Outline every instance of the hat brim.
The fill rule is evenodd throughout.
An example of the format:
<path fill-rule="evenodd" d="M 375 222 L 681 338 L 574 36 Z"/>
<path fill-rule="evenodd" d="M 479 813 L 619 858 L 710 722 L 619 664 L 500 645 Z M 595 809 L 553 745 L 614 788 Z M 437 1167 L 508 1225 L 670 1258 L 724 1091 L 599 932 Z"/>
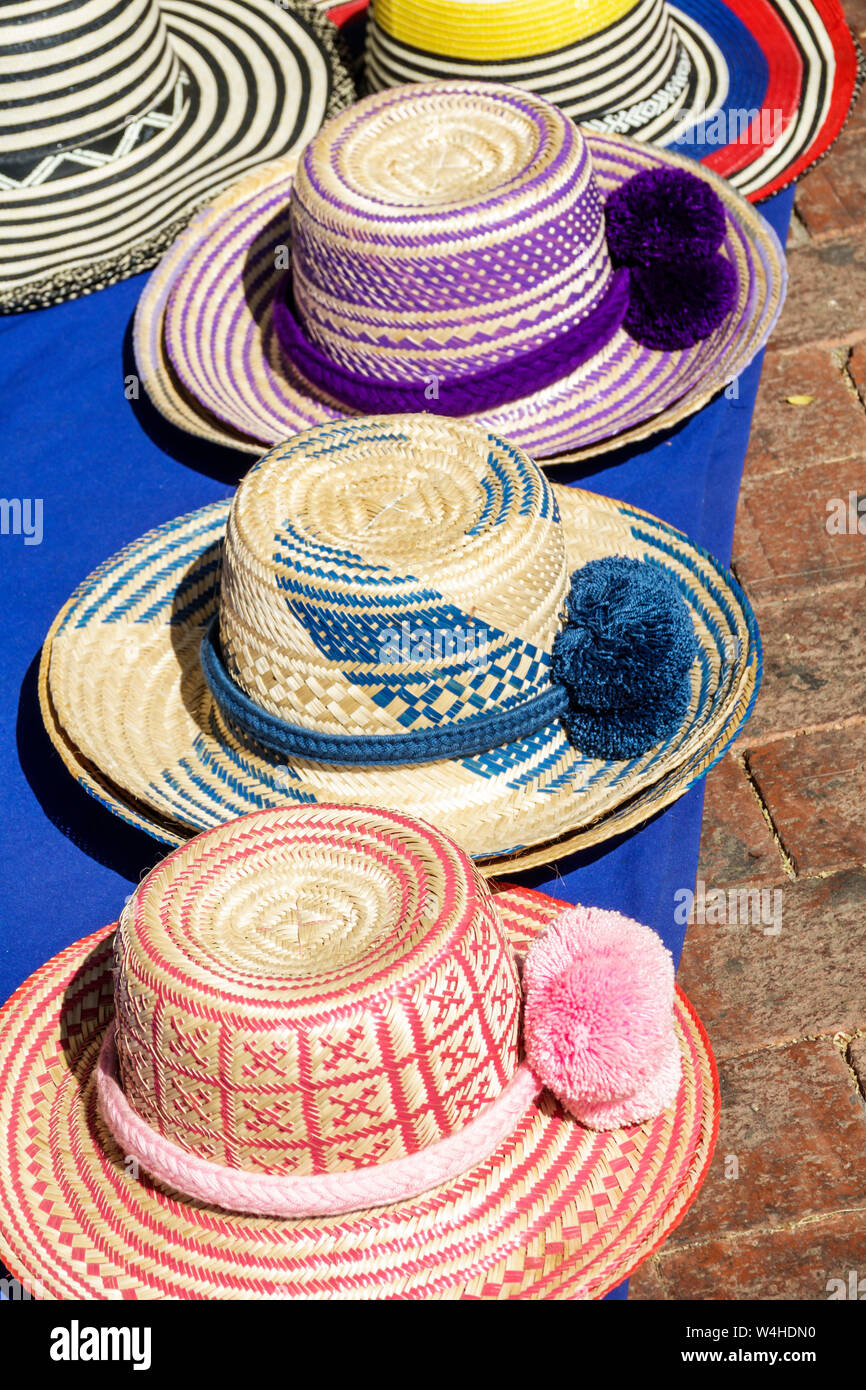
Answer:
<path fill-rule="evenodd" d="M 273 328 L 271 305 L 282 272 L 274 249 L 290 244 L 289 205 L 294 161 L 260 171 L 225 194 L 177 240 L 145 286 L 136 312 L 135 353 L 141 381 L 157 408 L 182 428 L 254 454 L 308 428 L 355 414 L 314 390 L 282 356 Z M 664 352 L 642 347 L 622 328 L 604 348 L 559 382 L 484 415 L 468 417 L 544 460 L 570 461 L 644 438 L 691 415 L 741 372 L 765 343 L 781 309 L 786 283 L 785 256 L 771 227 L 720 179 L 696 166 L 722 199 L 728 219 L 724 250 L 738 271 L 738 301 L 723 325 L 690 349 Z M 591 131 L 587 136 L 599 185 L 604 196 L 641 170 L 670 166 L 696 171 L 693 160 Z"/>
<path fill-rule="evenodd" d="M 739 110 L 759 108 L 747 136 L 703 153 L 706 166 L 729 178 L 735 188 L 752 202 L 763 200 L 788 187 L 823 158 L 842 131 L 863 82 L 864 57 L 848 26 L 839 0 L 774 0 L 755 5 L 754 0 L 727 0 L 723 6 L 716 0 L 678 0 L 677 8 L 687 20 L 712 31 L 713 12 L 727 8 L 754 35 L 762 50 L 768 73 L 766 89 L 759 102 L 738 101 Z M 742 54 L 725 54 L 730 71 L 739 75 L 745 71 Z M 769 134 L 760 134 L 761 110 L 780 119 L 769 121 Z"/>
<path fill-rule="evenodd" d="M 488 62 L 441 56 L 386 32 L 368 20 L 367 73 L 373 89 L 451 76 L 512 83 L 550 99 L 574 119 L 600 131 L 611 130 L 664 147 L 678 147 L 722 175 L 750 201 L 759 201 L 786 187 L 823 156 L 840 133 L 859 89 L 861 56 L 838 0 L 682 0 L 668 6 L 675 31 L 689 62 L 688 78 L 670 93 L 650 68 L 623 91 L 618 84 L 617 46 L 628 49 L 631 14 L 573 46 L 527 58 Z M 446 51 L 453 52 L 458 41 L 451 31 L 439 35 Z"/>
<path fill-rule="evenodd" d="M 0 257 L 0 313 L 49 305 L 94 290 L 151 267 L 197 208 L 251 169 L 302 148 L 326 120 L 354 101 L 354 87 L 343 53 L 343 43 L 331 22 L 311 5 L 258 0 L 164 0 L 160 6 L 172 44 L 188 79 L 176 97 L 178 109 L 167 127 L 129 149 L 130 129 L 120 132 L 115 154 L 94 160 L 66 158 L 59 177 L 3 188 L 4 226 Z"/>
<path fill-rule="evenodd" d="M 0 1256 L 33 1296 L 59 1299 L 440 1298 L 595 1298 L 615 1287 L 665 1239 L 693 1201 L 709 1165 L 718 1128 L 719 1096 L 714 1060 L 704 1031 L 685 995 L 677 991 L 674 1019 L 682 1053 L 683 1078 L 675 1104 L 653 1121 L 605 1133 L 589 1132 L 563 1112 L 547 1092 L 531 1105 L 515 1133 L 483 1164 L 417 1199 L 342 1217 L 291 1219 L 239 1216 L 204 1206 L 132 1172 L 98 1115 L 94 1070 L 104 1033 L 113 1016 L 112 934 L 111 926 L 67 948 L 26 981 L 0 1012 Z M 496 896 L 515 950 L 523 951 L 564 906 L 538 892 L 508 887 Z"/>
<path fill-rule="evenodd" d="M 221 544 L 230 502 L 218 502 L 154 530 L 109 560 L 81 584 L 56 619 L 44 644 L 40 670 L 40 700 L 48 734 L 78 781 L 104 804 L 167 844 L 174 844 L 252 809 L 294 802 L 330 802 L 374 804 L 433 819 L 490 873 L 543 861 L 632 827 L 683 794 L 725 750 L 750 712 L 760 678 L 760 646 L 753 612 L 732 576 L 678 531 L 643 512 L 578 489 L 555 486 L 569 569 L 605 555 L 624 554 L 663 565 L 673 577 L 689 608 L 699 642 L 689 709 L 677 731 L 643 756 L 627 761 L 590 760 L 572 747 L 559 720 L 534 735 L 481 755 L 418 765 L 352 768 L 281 758 L 243 736 L 223 719 L 204 681 L 199 656 L 201 637 L 218 604 Z"/>

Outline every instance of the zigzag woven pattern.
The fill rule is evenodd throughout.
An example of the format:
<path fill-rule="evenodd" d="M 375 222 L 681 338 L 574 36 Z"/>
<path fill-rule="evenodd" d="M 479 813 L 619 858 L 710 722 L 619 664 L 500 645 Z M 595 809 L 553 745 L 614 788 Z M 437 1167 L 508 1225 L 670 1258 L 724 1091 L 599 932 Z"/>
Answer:
<path fill-rule="evenodd" d="M 284 356 L 315 386 L 338 397 L 344 405 L 366 413 L 407 413 L 414 410 L 460 417 L 476 415 L 530 395 L 543 387 L 557 384 L 589 359 L 599 356 L 620 330 L 629 302 L 629 272 L 622 268 L 613 274 L 603 295 L 588 315 L 578 319 L 576 323 L 533 345 L 533 340 L 490 368 L 478 373 L 420 377 L 401 383 L 365 378 L 338 366 L 307 339 L 289 303 L 278 288 L 273 309 L 274 329 Z M 432 380 L 438 387 L 433 394 L 428 387 Z"/>
<path fill-rule="evenodd" d="M 88 144 L 118 131 L 128 120 L 142 117 L 162 103 L 177 84 L 181 69 L 158 0 L 129 0 L 121 6 L 114 0 L 73 0 L 65 5 L 19 4 L 0 8 L 0 154 L 4 158 L 22 155 L 29 160 L 34 153 L 46 155 Z"/>
<path fill-rule="evenodd" d="M 34 153 L 25 158 L 0 159 L 0 191 L 41 188 L 55 179 L 67 178 L 71 173 L 92 169 L 105 169 L 124 160 L 132 151 L 137 151 L 157 134 L 170 130 L 183 119 L 188 110 L 187 91 L 190 77 L 182 70 L 171 92 L 156 106 L 143 114 L 125 121 L 121 130 L 95 139 L 89 143 L 46 154 Z"/>
<path fill-rule="evenodd" d="M 137 316 L 136 355 L 148 390 L 163 411 L 185 428 L 261 454 L 255 442 L 278 444 L 294 433 L 353 414 L 331 392 L 314 386 L 281 350 L 275 332 L 273 306 L 291 248 L 292 170 L 273 168 L 228 194 L 171 253 L 143 295 Z M 622 330 L 562 379 L 505 404 L 468 417 L 540 457 L 637 438 L 687 415 L 740 372 L 765 340 L 780 310 L 786 281 L 782 253 L 768 225 L 717 178 L 710 179 L 729 216 L 723 252 L 737 268 L 739 300 L 726 322 L 693 349 L 664 353 L 641 347 Z M 368 377 L 418 382 L 424 393 L 421 410 L 438 395 L 436 409 L 447 415 L 456 362 L 469 371 L 492 355 L 488 335 L 475 339 L 492 308 L 489 304 L 467 305 L 462 313 L 466 342 L 459 354 L 440 345 L 454 336 L 458 315 L 411 315 L 397 311 L 400 333 L 388 333 L 384 312 L 316 292 L 329 353 L 364 362 Z M 693 162 L 643 146 L 591 135 L 587 141 L 598 191 L 605 196 L 642 169 L 674 166 L 697 171 Z M 549 305 L 527 316 L 526 305 L 507 315 L 500 341 L 504 367 L 556 322 L 559 308 L 554 288 Z M 391 210 L 402 225 L 434 225 L 434 209 L 395 204 Z M 443 84 L 461 109 L 471 110 L 482 84 Z M 545 103 L 502 86 L 486 90 L 534 111 Z M 507 123 L 496 122 L 494 133 L 506 164 L 513 148 Z M 356 246 L 363 251 L 366 211 L 355 217 Z M 441 141 L 437 159 L 447 165 L 449 143 Z M 373 333 L 369 327 L 379 313 L 385 326 Z M 373 208 L 376 221 L 386 210 L 381 200 Z M 504 183 L 502 201 L 510 202 L 509 185 Z M 409 247 L 401 264 L 405 267 L 414 254 Z M 426 381 L 418 364 L 430 369 Z M 327 227 L 318 236 L 324 247 Z M 439 371 L 430 364 L 439 354 Z"/>
<path fill-rule="evenodd" d="M 338 33 L 323 13 L 298 0 L 98 0 L 68 0 L 50 5 L 23 0 L 0 6 L 0 186 L 4 202 L 4 231 L 0 262 L 0 313 L 17 312 L 81 295 L 152 266 L 197 209 L 251 169 L 303 146 L 325 119 L 354 100 L 354 84 L 342 60 Z"/>
<path fill-rule="evenodd" d="M 518 351 L 536 348 L 588 316 L 607 291 L 612 272 L 604 238 L 602 207 L 587 148 L 577 128 L 553 107 L 505 89 L 444 87 L 412 88 L 371 96 L 328 124 L 302 155 L 291 197 L 292 286 L 298 319 L 311 342 L 338 365 L 373 377 L 401 381 L 431 374 L 452 377 L 500 366 Z"/>
<path fill-rule="evenodd" d="M 323 762 L 355 766 L 425 763 L 483 752 L 542 730 L 568 711 L 568 696 L 563 686 L 546 686 L 522 705 L 467 716 L 414 732 L 375 736 L 334 735 L 303 728 L 264 711 L 233 682 L 222 663 L 215 635 L 217 623 L 214 619 L 203 638 L 201 650 L 202 672 L 223 715 L 241 730 L 273 752 Z"/>

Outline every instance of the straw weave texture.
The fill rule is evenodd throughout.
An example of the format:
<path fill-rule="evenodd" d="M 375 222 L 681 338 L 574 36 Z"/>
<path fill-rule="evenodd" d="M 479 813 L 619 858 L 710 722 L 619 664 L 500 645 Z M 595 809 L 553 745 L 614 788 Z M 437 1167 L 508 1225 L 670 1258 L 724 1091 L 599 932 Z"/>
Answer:
<path fill-rule="evenodd" d="M 517 1067 L 520 988 L 507 938 L 472 863 L 447 839 L 405 818 L 362 810 L 297 808 L 245 818 L 198 837 L 152 872 L 123 913 L 117 939 L 118 1048 L 124 1093 L 139 1117 L 159 1134 L 192 1154 L 231 1168 L 270 1174 L 341 1173 L 413 1154 L 465 1126 L 499 1096 Z"/>
<path fill-rule="evenodd" d="M 368 13 L 365 55 L 366 90 L 373 91 L 406 83 L 452 78 L 507 82 L 548 99 L 581 124 L 662 145 L 671 142 L 692 124 L 695 108 L 711 116 L 724 97 L 728 79 L 724 57 L 710 38 L 662 0 L 635 0 L 603 6 L 565 7 L 559 2 L 545 11 L 533 0 L 518 0 L 508 25 L 487 15 L 478 27 L 484 8 L 465 0 L 446 6 L 415 0 L 395 4 L 388 0 L 374 0 Z"/>
<path fill-rule="evenodd" d="M 310 387 L 281 352 L 273 327 L 271 304 L 284 272 L 276 263 L 293 243 L 293 226 L 302 226 L 301 291 L 320 342 L 339 343 L 341 360 L 376 364 L 385 378 L 415 373 L 421 410 L 427 389 L 447 404 L 448 373 L 473 360 L 485 364 L 499 349 L 487 326 L 503 334 L 501 352 L 531 347 L 589 311 L 610 267 L 600 246 L 592 184 L 576 195 L 568 179 L 552 180 L 553 202 L 583 219 L 583 250 L 573 274 L 549 250 L 560 238 L 548 209 L 534 210 L 530 196 L 540 173 L 565 148 L 567 123 L 548 104 L 506 88 L 445 83 L 396 90 L 370 98 L 324 130 L 305 155 L 305 180 L 323 164 L 322 188 L 338 183 L 327 220 L 308 225 L 293 192 L 293 165 L 268 169 L 244 182 L 198 219 L 168 254 L 143 291 L 136 315 L 135 350 L 142 381 L 158 408 L 180 426 L 255 454 L 305 428 L 345 417 L 348 412 Z M 785 285 L 784 257 L 772 229 L 722 182 L 686 159 L 627 142 L 589 134 L 583 147 L 591 156 L 594 184 L 602 198 L 642 169 L 674 165 L 709 178 L 729 213 L 724 252 L 737 267 L 740 295 L 726 323 L 691 349 L 664 353 L 641 347 L 622 329 L 592 357 L 560 381 L 474 419 L 539 457 L 573 458 L 640 438 L 689 415 L 738 374 L 764 342 L 780 311 Z M 403 285 L 402 294 L 418 295 L 432 254 L 424 232 L 439 216 L 464 228 L 472 266 L 491 268 L 492 305 L 477 298 L 460 307 L 460 279 L 443 280 L 439 308 L 395 308 L 354 305 L 344 283 L 352 246 L 354 284 Z M 415 171 L 410 204 L 367 148 L 366 125 L 388 131 L 388 163 Z M 508 243 L 508 219 L 496 230 L 501 199 L 510 207 L 530 202 L 528 249 L 517 238 Z M 433 140 L 427 113 L 438 108 L 443 138 Z M 327 272 L 334 242 L 340 250 L 340 276 Z M 543 154 L 531 155 L 538 125 L 544 130 Z M 394 222 L 390 251 L 376 228 Z M 471 234 L 473 204 L 483 230 Z M 462 186 L 473 196 L 448 202 Z M 316 286 L 308 279 L 313 265 L 320 267 Z M 345 146 L 353 156 L 351 168 L 341 157 Z M 544 292 L 532 299 L 536 280 Z"/>
<path fill-rule="evenodd" d="M 40 307 L 92 291 L 152 266 L 196 210 L 251 169 L 301 148 L 326 120 L 354 100 L 354 88 L 339 33 L 321 11 L 303 2 L 281 5 L 269 0 L 151 0 L 92 0 L 50 7 L 34 3 L 0 6 L 0 43 L 8 57 L 0 59 L 0 194 L 3 202 L 4 235 L 0 261 L 0 313 Z"/>
<path fill-rule="evenodd" d="M 754 0 L 747 6 L 692 0 L 686 7 L 653 0 L 611 5 L 539 6 L 536 0 L 517 0 L 509 25 L 492 23 L 489 6 L 465 0 L 372 0 L 366 29 L 365 81 L 371 91 L 406 83 L 452 78 L 507 82 L 551 100 L 575 120 L 601 133 L 618 133 L 662 146 L 711 135 L 710 164 L 750 201 L 762 200 L 802 175 L 825 155 L 846 122 L 863 78 L 863 61 L 838 0 Z M 737 84 L 751 76 L 768 90 L 761 110 L 737 100 Z M 741 139 L 743 117 L 755 123 L 748 139 Z"/>
<path fill-rule="evenodd" d="M 683 792 L 730 741 L 749 711 L 759 679 L 759 646 L 752 613 L 730 576 L 675 530 L 644 513 L 576 489 L 551 487 L 523 456 L 493 438 L 481 447 L 474 427 L 422 417 L 391 417 L 318 431 L 277 451 L 243 482 L 234 507 L 247 549 L 232 543 L 232 564 L 242 569 L 229 583 L 226 625 L 230 648 L 243 650 L 246 676 L 259 699 L 270 689 L 291 690 L 291 708 L 314 726 L 345 727 L 346 720 L 395 719 L 399 661 L 388 675 L 371 662 L 352 662 L 347 647 L 326 662 L 308 636 L 322 628 L 341 643 L 340 622 L 314 623 L 315 611 L 350 613 L 346 643 L 391 591 L 393 556 L 402 575 L 428 575 L 438 597 L 470 598 L 478 627 L 510 633 L 518 656 L 534 642 L 539 669 L 564 576 L 590 559 L 618 553 L 660 564 L 671 574 L 688 606 L 701 649 L 692 674 L 693 701 L 680 731 L 646 755 L 626 763 L 588 760 L 571 745 L 559 723 L 485 754 L 411 766 L 341 767 L 272 755 L 225 723 L 205 684 L 198 657 L 202 634 L 217 609 L 228 503 L 218 503 L 158 529 L 109 561 L 80 587 L 56 621 L 44 647 L 40 680 L 46 725 L 59 751 L 87 788 L 170 843 L 258 806 L 322 800 L 391 807 L 434 820 L 479 859 L 501 864 L 553 856 L 577 837 L 600 838 L 642 817 Z M 434 694 L 441 657 L 409 669 L 415 687 L 401 692 L 423 716 L 447 692 Z M 296 593 L 294 616 L 276 576 L 298 589 L 282 562 L 290 517 L 297 562 L 308 556 L 307 594 Z M 395 508 L 406 489 L 395 478 L 419 476 L 424 484 Z M 370 565 L 365 585 L 346 582 L 359 561 Z M 449 455 L 447 442 L 463 438 L 459 461 Z M 300 691 L 300 671 L 309 660 L 309 690 Z M 509 465 L 498 480 L 492 462 Z"/>
<path fill-rule="evenodd" d="M 316 732 L 377 737 L 429 731 L 470 718 L 506 712 L 530 699 L 549 678 L 550 653 L 563 611 L 568 577 L 565 543 L 553 493 L 543 475 L 520 451 L 481 431 L 420 416 L 382 419 L 301 436 L 268 456 L 243 481 L 230 515 L 223 556 L 220 610 L 221 647 L 230 676 L 262 709 Z"/>
<path fill-rule="evenodd" d="M 0 1239 L 0 1256 L 31 1291 L 48 1298 L 543 1298 L 600 1296 L 623 1278 L 670 1232 L 694 1197 L 712 1153 L 718 1114 L 717 1081 L 705 1034 L 682 994 L 675 1001 L 675 1022 L 683 1059 L 683 1081 L 674 1107 L 642 1126 L 600 1134 L 583 1130 L 544 1093 L 486 1162 L 418 1199 L 343 1217 L 282 1219 L 236 1216 L 199 1205 L 132 1173 L 105 1129 L 96 1106 L 94 1066 L 113 1007 L 113 929 L 109 928 L 67 949 L 33 976 L 0 1012 L 0 1197 L 6 1217 Z M 187 997 L 186 1033 L 241 1016 L 265 1018 L 278 981 L 297 1000 L 314 979 L 298 972 L 289 932 L 272 909 L 281 892 L 268 893 L 255 941 L 233 936 L 228 924 L 240 901 L 241 877 L 222 856 L 233 901 L 221 918 L 215 890 L 191 846 L 168 887 L 170 904 L 206 895 L 189 924 L 184 913 L 168 913 L 168 928 L 185 977 L 191 968 L 195 1007 Z M 419 845 L 418 833 L 374 817 L 367 843 L 371 880 L 384 872 L 381 906 L 405 868 L 416 881 L 407 907 L 444 865 L 440 854 Z M 531 891 L 510 888 L 499 893 L 479 930 L 497 958 L 503 929 L 519 954 L 564 906 Z M 338 890 L 325 909 L 340 918 L 340 863 L 352 824 L 364 834 L 367 812 L 343 811 L 336 829 L 330 809 L 307 812 L 308 858 Z M 389 972 L 389 947 L 400 913 L 389 912 L 388 925 L 360 940 L 349 926 L 340 965 L 368 977 L 367 1002 L 377 998 L 378 956 Z M 276 855 L 299 850 L 298 814 L 287 810 L 225 828 L 225 844 L 263 830 Z M 483 891 L 464 860 L 459 877 L 476 904 Z M 171 991 L 157 952 L 165 1000 L 180 1014 L 185 997 Z M 435 980 L 434 956 L 422 951 L 416 976 Z M 285 907 L 295 889 L 313 890 L 302 869 L 281 896 Z M 202 1064 L 183 1049 L 172 1060 L 195 1074 Z M 357 888 L 360 855 L 349 852 L 347 882 Z M 331 952 L 313 932 L 308 944 L 321 964 Z M 202 999 L 201 987 L 223 969 L 229 978 Z M 273 869 L 256 849 L 251 881 Z M 322 975 L 325 993 L 339 996 L 344 984 Z M 429 921 L 434 938 L 444 920 L 433 906 Z M 156 938 L 144 921 L 138 951 Z M 495 1019 L 495 1001 L 468 1003 L 469 1012 L 483 1006 Z M 122 953 L 130 950 L 131 923 L 124 920 Z M 177 1031 L 167 1024 L 161 1042 L 170 1050 Z M 235 1016 L 230 1002 L 240 988 Z"/>

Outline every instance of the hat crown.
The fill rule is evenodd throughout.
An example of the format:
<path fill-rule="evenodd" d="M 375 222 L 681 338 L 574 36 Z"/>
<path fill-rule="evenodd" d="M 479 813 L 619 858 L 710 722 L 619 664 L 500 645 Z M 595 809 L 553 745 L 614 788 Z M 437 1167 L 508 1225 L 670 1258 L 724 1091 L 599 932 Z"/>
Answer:
<path fill-rule="evenodd" d="M 567 579 L 565 550 L 556 502 L 545 476 L 522 451 L 475 426 L 422 415 L 341 422 L 307 432 L 269 453 L 242 481 L 230 511 L 223 556 L 219 628 L 223 659 L 230 676 L 257 705 L 293 725 L 329 734 L 375 736 L 414 733 L 520 705 L 549 683 L 550 653 L 563 609 Z"/>
<path fill-rule="evenodd" d="M 539 91 L 579 122 L 599 130 L 653 138 L 671 112 L 683 107 L 696 65 L 676 26 L 667 0 L 573 0 L 565 7 L 560 0 L 496 0 L 496 24 L 490 22 L 488 6 L 459 0 L 371 0 L 365 43 L 366 90 L 373 91 L 458 70 L 463 79 L 486 78 L 495 64 L 500 76 L 530 91 Z"/>
<path fill-rule="evenodd" d="M 152 1128 L 186 1150 L 229 1167 L 279 1174 L 349 1171 L 418 1151 L 464 1125 L 497 1097 L 517 1067 L 520 991 L 515 962 L 490 892 L 464 853 L 433 828 L 399 815 L 348 807 L 301 807 L 262 812 L 199 836 L 152 871 L 124 910 L 117 937 L 116 1017 L 120 1072 L 127 1101 Z"/>
<path fill-rule="evenodd" d="M 603 209 L 586 142 L 570 120 L 546 101 L 500 84 L 436 82 L 405 87 L 368 97 L 327 124 L 304 152 L 291 196 L 292 284 L 296 312 L 309 339 L 336 364 L 374 378 L 420 385 L 502 369 L 517 356 L 547 346 L 590 315 L 602 301 L 614 275 L 605 242 Z"/>
<path fill-rule="evenodd" d="M 157 0 L 80 0 L 76 3 L 50 6 L 39 3 L 13 3 L 0 7 L 0 159 L 11 161 L 32 159 L 89 145 L 154 110 L 171 94 L 180 77 L 180 65 L 169 38 Z"/>

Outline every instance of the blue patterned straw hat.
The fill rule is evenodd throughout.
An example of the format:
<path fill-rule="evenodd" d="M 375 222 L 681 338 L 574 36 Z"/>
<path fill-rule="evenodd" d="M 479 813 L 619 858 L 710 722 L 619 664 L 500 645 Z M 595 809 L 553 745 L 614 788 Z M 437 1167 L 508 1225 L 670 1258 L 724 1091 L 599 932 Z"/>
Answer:
<path fill-rule="evenodd" d="M 552 485 L 523 451 L 471 424 L 427 416 L 389 416 L 316 428 L 271 451 L 249 472 L 233 498 L 170 522 L 110 559 L 78 588 L 53 625 L 44 648 L 40 678 L 43 711 L 51 737 L 80 782 L 118 813 L 171 844 L 253 808 L 290 803 L 364 803 L 427 816 L 491 869 L 545 860 L 633 825 L 686 790 L 730 742 L 750 710 L 759 677 L 758 639 L 750 607 L 731 576 L 680 533 L 644 513 L 583 491 Z"/>

